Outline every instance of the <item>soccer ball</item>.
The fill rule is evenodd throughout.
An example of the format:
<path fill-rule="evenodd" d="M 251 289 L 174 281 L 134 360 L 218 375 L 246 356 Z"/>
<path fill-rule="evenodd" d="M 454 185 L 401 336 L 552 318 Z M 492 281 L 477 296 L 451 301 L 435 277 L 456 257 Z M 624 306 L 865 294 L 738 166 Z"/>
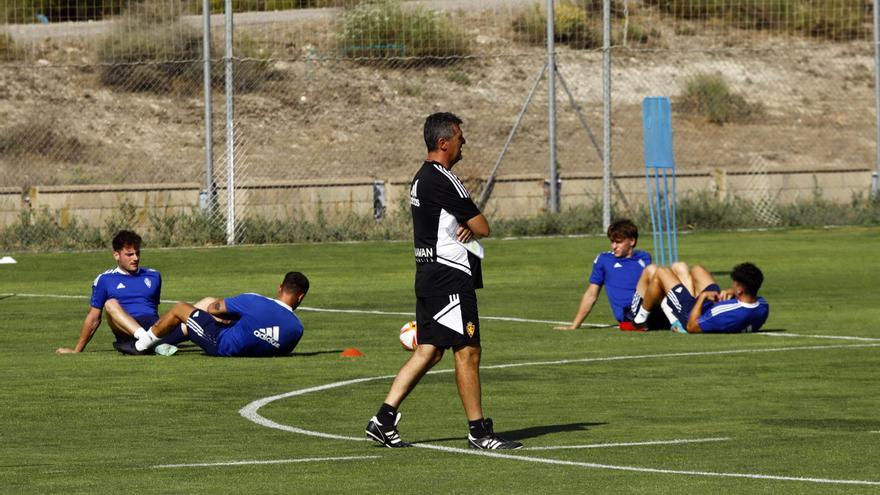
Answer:
<path fill-rule="evenodd" d="M 413 352 L 418 345 L 417 340 L 417 325 L 415 321 L 409 321 L 400 328 L 399 340 L 404 349 Z"/>

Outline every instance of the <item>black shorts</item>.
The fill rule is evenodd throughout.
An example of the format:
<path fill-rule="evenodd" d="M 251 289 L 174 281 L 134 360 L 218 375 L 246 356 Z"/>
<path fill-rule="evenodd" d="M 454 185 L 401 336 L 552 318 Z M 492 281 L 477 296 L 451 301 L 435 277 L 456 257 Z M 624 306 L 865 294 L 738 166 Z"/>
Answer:
<path fill-rule="evenodd" d="M 424 297 L 417 297 L 416 315 L 417 327 L 417 340 L 419 344 L 430 344 L 443 349 L 468 345 L 473 346 L 480 346 L 479 322 L 476 295 L 475 290 L 458 294 Z"/>
<path fill-rule="evenodd" d="M 656 308 L 650 312 L 645 324 L 648 330 L 670 329 L 670 323 L 663 311 L 659 308 Z M 634 293 L 630 307 L 624 310 L 624 322 L 632 322 L 640 307 L 643 299 L 638 293 Z"/>

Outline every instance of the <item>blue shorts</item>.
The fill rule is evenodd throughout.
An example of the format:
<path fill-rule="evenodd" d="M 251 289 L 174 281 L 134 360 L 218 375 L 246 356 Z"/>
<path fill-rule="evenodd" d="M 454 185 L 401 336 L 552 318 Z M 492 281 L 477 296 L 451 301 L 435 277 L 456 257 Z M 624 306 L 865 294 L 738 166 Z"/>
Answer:
<path fill-rule="evenodd" d="M 217 321 L 210 313 L 203 310 L 196 309 L 190 315 L 185 323 L 188 329 L 189 339 L 200 347 L 208 354 L 214 356 L 219 356 L 219 338 L 223 331 L 229 327 Z"/>
<path fill-rule="evenodd" d="M 690 317 L 691 312 L 696 302 L 696 298 L 680 283 L 668 291 L 665 299 L 668 309 L 673 316 L 686 327 Z M 720 287 L 713 283 L 706 287 L 702 292 L 711 291 L 720 292 Z M 714 305 L 713 301 L 706 300 L 703 304 L 703 312 L 707 311 L 707 309 Z"/>

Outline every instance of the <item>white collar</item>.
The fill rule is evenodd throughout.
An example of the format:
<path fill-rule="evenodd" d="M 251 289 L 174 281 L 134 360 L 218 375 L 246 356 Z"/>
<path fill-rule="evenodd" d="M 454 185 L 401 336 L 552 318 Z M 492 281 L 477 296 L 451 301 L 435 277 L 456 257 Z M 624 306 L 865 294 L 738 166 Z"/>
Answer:
<path fill-rule="evenodd" d="M 271 299 L 275 302 L 281 306 L 292 312 L 294 311 L 293 308 L 282 301 L 278 299 Z"/>
<path fill-rule="evenodd" d="M 138 275 L 140 274 L 142 269 L 139 267 L 137 271 L 135 273 L 131 273 L 117 266 L 114 272 L 119 274 L 131 276 Z"/>

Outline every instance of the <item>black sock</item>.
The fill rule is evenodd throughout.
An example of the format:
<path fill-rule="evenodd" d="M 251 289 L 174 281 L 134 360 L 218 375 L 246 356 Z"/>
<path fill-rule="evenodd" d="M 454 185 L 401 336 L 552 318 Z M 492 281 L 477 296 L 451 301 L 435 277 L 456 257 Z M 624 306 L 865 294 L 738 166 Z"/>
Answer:
<path fill-rule="evenodd" d="M 485 427 L 483 418 L 478 420 L 468 421 L 469 432 L 471 436 L 478 439 L 484 437 L 488 434 Z"/>
<path fill-rule="evenodd" d="M 391 406 L 386 403 L 383 403 L 376 415 L 376 417 L 381 425 L 386 426 L 390 426 L 394 424 L 396 418 L 397 412 L 397 408 Z"/>

